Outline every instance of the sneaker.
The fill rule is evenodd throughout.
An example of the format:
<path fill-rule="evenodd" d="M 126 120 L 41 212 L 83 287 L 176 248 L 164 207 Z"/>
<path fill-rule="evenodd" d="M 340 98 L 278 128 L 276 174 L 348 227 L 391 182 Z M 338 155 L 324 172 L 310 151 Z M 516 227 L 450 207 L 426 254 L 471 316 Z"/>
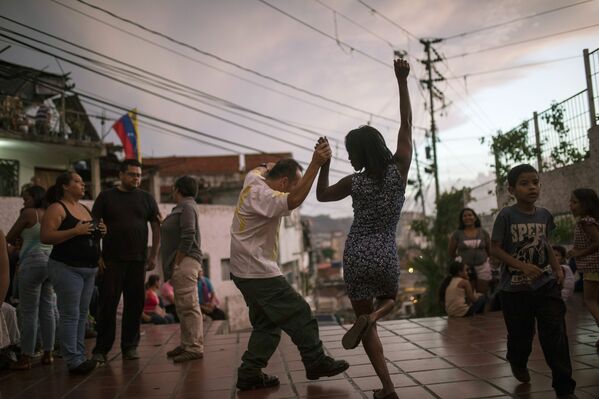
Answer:
<path fill-rule="evenodd" d="M 522 368 L 516 366 L 510 363 L 511 370 L 514 377 L 519 381 L 523 383 L 529 383 L 530 381 L 530 375 L 528 370 L 526 367 Z"/>
<path fill-rule="evenodd" d="M 135 348 L 131 349 L 129 349 L 123 352 L 122 357 L 125 360 L 132 360 L 139 359 L 140 357 Z"/>
<path fill-rule="evenodd" d="M 71 374 L 80 375 L 84 375 L 88 374 L 96 368 L 97 364 L 96 360 L 90 359 L 85 361 L 78 366 L 72 369 L 68 369 Z"/>
<path fill-rule="evenodd" d="M 175 363 L 179 363 L 193 360 L 202 359 L 203 357 L 203 353 L 197 353 L 191 352 L 184 350 L 182 350 L 182 352 L 172 358 L 172 359 Z"/>
<path fill-rule="evenodd" d="M 342 344 L 345 349 L 352 349 L 356 348 L 359 344 L 363 336 L 370 326 L 369 319 L 369 315 L 360 315 L 354 324 L 345 334 L 342 339 Z"/>
<path fill-rule="evenodd" d="M 306 375 L 307 379 L 312 380 L 316 380 L 322 377 L 330 377 L 339 374 L 343 372 L 349 368 L 349 363 L 344 360 L 335 360 L 329 356 L 325 356 L 316 366 L 312 367 L 306 368 Z"/>
<path fill-rule="evenodd" d="M 568 393 L 570 394 L 557 395 L 557 398 L 560 399 L 578 399 L 578 397 L 573 393 Z"/>
<path fill-rule="evenodd" d="M 265 374 L 261 372 L 261 375 L 251 379 L 238 379 L 236 385 L 239 390 L 243 391 L 267 388 L 279 386 L 280 384 L 278 377 Z"/>
<path fill-rule="evenodd" d="M 167 358 L 175 357 L 185 351 L 184 350 L 181 346 L 177 346 L 177 347 L 170 351 L 166 352 Z"/>
<path fill-rule="evenodd" d="M 102 353 L 94 353 L 91 358 L 97 362 L 99 366 L 103 365 L 108 362 L 106 354 Z"/>

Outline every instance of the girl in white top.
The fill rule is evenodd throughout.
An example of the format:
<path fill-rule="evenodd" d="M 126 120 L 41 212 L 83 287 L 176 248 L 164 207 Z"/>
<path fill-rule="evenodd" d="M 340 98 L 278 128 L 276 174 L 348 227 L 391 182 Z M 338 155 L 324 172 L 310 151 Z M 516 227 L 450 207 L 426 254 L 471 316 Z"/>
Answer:
<path fill-rule="evenodd" d="M 471 316 L 475 314 L 483 312 L 486 302 L 486 298 L 481 294 L 474 291 L 468 279 L 468 275 L 467 266 L 458 262 L 451 262 L 449 266 L 449 274 L 442 283 L 440 289 L 440 301 L 444 306 L 449 317 L 462 317 Z"/>

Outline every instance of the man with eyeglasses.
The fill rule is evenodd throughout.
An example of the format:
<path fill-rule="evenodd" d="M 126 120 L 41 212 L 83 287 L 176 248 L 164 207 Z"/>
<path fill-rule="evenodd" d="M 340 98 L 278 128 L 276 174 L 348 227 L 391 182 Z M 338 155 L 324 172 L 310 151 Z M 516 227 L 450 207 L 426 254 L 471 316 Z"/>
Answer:
<path fill-rule="evenodd" d="M 94 219 L 103 221 L 106 225 L 108 232 L 103 241 L 102 256 L 104 267 L 99 274 L 99 290 L 96 346 L 93 350 L 93 358 L 101 364 L 107 362 L 107 354 L 111 349 L 115 340 L 117 307 L 122 293 L 124 302 L 121 335 L 121 346 L 123 360 L 139 359 L 137 348 L 140 336 L 140 319 L 144 306 L 145 294 L 144 283 L 146 270 L 152 270 L 156 267 L 160 238 L 160 225 L 158 205 L 153 197 L 147 192 L 139 188 L 142 176 L 142 164 L 136 160 L 128 159 L 122 162 L 119 175 L 121 183 L 118 187 L 102 191 L 95 201 L 92 211 Z M 148 222 L 152 231 L 152 246 L 148 257 Z"/>

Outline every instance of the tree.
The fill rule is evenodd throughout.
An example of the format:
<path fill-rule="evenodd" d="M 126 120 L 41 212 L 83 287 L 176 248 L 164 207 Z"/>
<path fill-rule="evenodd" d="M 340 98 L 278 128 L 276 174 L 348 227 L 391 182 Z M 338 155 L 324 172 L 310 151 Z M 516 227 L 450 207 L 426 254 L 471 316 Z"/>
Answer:
<path fill-rule="evenodd" d="M 491 137 L 491 150 L 495 157 L 495 167 L 497 183 L 501 185 L 506 181 L 507 175 L 512 165 L 527 162 L 537 157 L 538 150 L 534 144 L 529 142 L 529 121 L 524 121 L 517 127 L 505 133 L 498 131 L 496 136 Z M 482 137 L 481 143 L 485 142 L 486 138 Z"/>
<path fill-rule="evenodd" d="M 542 119 L 547 123 L 552 126 L 557 133 L 559 138 L 559 144 L 551 149 L 551 159 L 548 166 L 556 168 L 565 166 L 582 161 L 588 157 L 589 153 L 581 151 L 572 144 L 571 140 L 568 136 L 570 129 L 564 122 L 564 107 L 554 102 L 551 106 L 551 108 L 542 115 Z"/>
<path fill-rule="evenodd" d="M 412 223 L 412 229 L 418 234 L 425 237 L 429 243 L 428 247 L 423 249 L 422 255 L 413 261 L 413 267 L 424 276 L 427 289 L 427 294 L 421 303 L 420 309 L 424 316 L 433 316 L 442 314 L 443 310 L 438 301 L 438 294 L 439 286 L 446 274 L 446 269 L 449 259 L 447 250 L 451 233 L 457 228 L 460 211 L 470 199 L 470 188 L 457 189 L 453 188 L 451 191 L 442 193 L 439 197 L 435 216 L 417 220 Z"/>

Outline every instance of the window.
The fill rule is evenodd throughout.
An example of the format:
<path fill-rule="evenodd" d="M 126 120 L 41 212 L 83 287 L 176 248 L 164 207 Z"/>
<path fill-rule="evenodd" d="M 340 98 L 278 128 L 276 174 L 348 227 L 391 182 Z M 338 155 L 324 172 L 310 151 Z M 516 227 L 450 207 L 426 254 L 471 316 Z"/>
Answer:
<path fill-rule="evenodd" d="M 222 259 L 221 260 L 221 280 L 223 281 L 227 281 L 231 280 L 230 275 L 230 259 L 228 258 L 224 258 Z"/>
<path fill-rule="evenodd" d="M 0 159 L 0 196 L 15 197 L 20 195 L 19 188 L 19 161 L 15 160 Z"/>

